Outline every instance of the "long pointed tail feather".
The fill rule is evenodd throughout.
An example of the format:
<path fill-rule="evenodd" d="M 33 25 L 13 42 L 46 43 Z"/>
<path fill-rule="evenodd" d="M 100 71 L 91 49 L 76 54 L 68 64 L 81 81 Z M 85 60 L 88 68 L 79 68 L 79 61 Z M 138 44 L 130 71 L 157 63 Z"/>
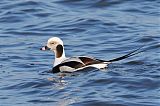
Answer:
<path fill-rule="evenodd" d="M 142 47 L 139 48 L 123 56 L 116 58 L 106 61 L 104 62 L 113 62 L 125 59 L 129 57 L 133 56 L 142 52 L 144 51 L 139 51 Z"/>

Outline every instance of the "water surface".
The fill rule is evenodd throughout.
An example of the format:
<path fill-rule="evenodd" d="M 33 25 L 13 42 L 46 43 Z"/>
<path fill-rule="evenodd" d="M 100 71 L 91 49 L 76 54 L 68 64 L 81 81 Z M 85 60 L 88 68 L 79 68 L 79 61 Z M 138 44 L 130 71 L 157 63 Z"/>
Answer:
<path fill-rule="evenodd" d="M 159 0 L 131 0 L 133 1 L 121 0 L 51 0 L 1 0 L 0 5 L 0 106 L 159 106 L 160 104 L 160 17 L 160 4 Z M 64 77 L 60 78 L 59 74 L 53 74 L 48 72 L 52 67 L 54 56 L 52 52 L 43 52 L 38 49 L 47 43 L 45 42 L 52 36 L 57 36 L 63 39 L 67 56 L 87 55 L 102 59 L 112 59 L 144 45 L 146 46 L 142 49 L 146 51 L 122 61 L 116 62 L 109 65 L 108 69 L 102 70 L 93 69 L 83 72 L 68 74 Z"/>

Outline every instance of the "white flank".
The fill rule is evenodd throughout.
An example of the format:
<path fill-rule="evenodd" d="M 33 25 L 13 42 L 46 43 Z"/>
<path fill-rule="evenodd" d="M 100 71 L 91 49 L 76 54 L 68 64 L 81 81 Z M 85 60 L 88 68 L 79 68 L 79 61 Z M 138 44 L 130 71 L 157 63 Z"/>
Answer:
<path fill-rule="evenodd" d="M 73 72 L 75 69 L 68 66 L 61 66 L 60 69 L 63 73 L 63 71 L 66 72 Z"/>
<path fill-rule="evenodd" d="M 106 68 L 108 64 L 102 63 L 98 64 L 93 64 L 88 66 L 88 67 L 92 67 L 100 69 Z"/>

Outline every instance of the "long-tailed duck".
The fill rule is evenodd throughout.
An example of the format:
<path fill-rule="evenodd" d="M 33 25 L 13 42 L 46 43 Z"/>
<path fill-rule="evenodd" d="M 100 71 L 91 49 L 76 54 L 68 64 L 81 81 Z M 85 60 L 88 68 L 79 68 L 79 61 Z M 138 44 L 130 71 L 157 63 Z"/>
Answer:
<path fill-rule="evenodd" d="M 113 62 L 121 60 L 127 58 L 136 54 L 140 52 L 137 52 L 140 48 L 133 51 L 125 55 L 114 59 L 108 60 L 103 60 L 97 59 L 90 57 L 85 56 L 71 57 L 67 58 L 65 55 L 64 47 L 63 42 L 60 38 L 56 37 L 53 37 L 49 39 L 46 46 L 42 47 L 41 50 L 50 50 L 54 52 L 55 53 L 55 57 L 54 66 L 52 70 L 53 73 L 62 72 L 73 72 L 89 67 L 94 67 L 100 69 L 106 68 L 108 65 L 109 64 Z"/>

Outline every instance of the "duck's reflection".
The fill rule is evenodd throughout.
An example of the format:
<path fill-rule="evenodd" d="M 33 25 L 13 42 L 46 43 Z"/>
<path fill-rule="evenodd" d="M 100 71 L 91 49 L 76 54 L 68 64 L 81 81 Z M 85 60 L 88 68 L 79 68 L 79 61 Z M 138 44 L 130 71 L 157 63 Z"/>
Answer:
<path fill-rule="evenodd" d="M 62 99 L 57 102 L 57 106 L 67 106 L 71 104 L 76 103 L 79 101 L 79 98 L 75 96 L 74 97 L 69 95 L 70 94 L 65 93 L 67 94 L 65 94 L 66 98 Z"/>
<path fill-rule="evenodd" d="M 71 81 L 67 79 L 71 77 L 71 76 L 75 76 L 74 74 L 68 73 L 60 73 L 55 77 L 46 78 L 50 81 L 53 82 L 53 86 L 52 86 L 53 88 L 51 89 L 57 90 L 58 93 L 59 91 L 59 97 L 57 98 L 60 98 L 56 100 L 58 100 L 56 103 L 57 106 L 67 106 L 74 103 L 77 103 L 79 99 L 79 97 L 75 94 L 73 93 L 78 93 L 79 89 L 78 91 L 77 88 L 70 89 L 69 84 L 72 83 L 68 81 Z M 52 99 L 55 98 L 54 96 Z"/>

